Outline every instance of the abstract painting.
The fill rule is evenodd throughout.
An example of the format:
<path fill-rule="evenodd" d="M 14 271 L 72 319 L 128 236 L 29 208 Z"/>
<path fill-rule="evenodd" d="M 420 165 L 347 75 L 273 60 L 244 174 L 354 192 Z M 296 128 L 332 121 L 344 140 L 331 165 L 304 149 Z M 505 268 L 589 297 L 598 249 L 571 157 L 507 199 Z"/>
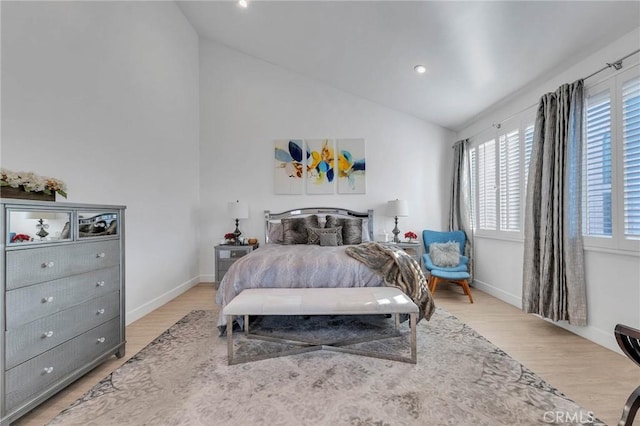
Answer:
<path fill-rule="evenodd" d="M 366 194 L 366 172 L 365 149 L 365 139 L 337 139 L 338 174 L 337 179 L 338 193 L 343 194 Z"/>
<path fill-rule="evenodd" d="M 331 194 L 335 192 L 335 153 L 333 140 L 327 139 L 318 139 L 316 140 L 306 140 L 306 157 L 307 163 L 306 182 L 307 194 Z"/>
<path fill-rule="evenodd" d="M 304 161 L 303 140 L 278 140 L 274 141 L 274 188 L 276 194 L 303 194 L 303 181 Z"/>

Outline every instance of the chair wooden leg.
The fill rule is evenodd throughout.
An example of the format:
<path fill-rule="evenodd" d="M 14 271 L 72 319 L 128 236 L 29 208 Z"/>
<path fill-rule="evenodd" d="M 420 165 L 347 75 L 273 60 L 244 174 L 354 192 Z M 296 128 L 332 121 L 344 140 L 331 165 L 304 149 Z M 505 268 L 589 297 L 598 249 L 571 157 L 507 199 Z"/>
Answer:
<path fill-rule="evenodd" d="M 622 416 L 617 426 L 632 426 L 637 412 L 640 407 L 640 385 L 629 397 L 624 407 Z"/>
<path fill-rule="evenodd" d="M 432 277 L 431 287 L 431 291 L 432 295 L 434 295 L 436 290 L 436 287 L 439 281 L 439 278 L 434 276 L 435 277 Z"/>
<path fill-rule="evenodd" d="M 472 303 L 473 304 L 474 303 L 473 300 L 468 282 L 466 279 L 458 282 L 462 287 L 466 295 L 468 295 L 471 304 Z"/>

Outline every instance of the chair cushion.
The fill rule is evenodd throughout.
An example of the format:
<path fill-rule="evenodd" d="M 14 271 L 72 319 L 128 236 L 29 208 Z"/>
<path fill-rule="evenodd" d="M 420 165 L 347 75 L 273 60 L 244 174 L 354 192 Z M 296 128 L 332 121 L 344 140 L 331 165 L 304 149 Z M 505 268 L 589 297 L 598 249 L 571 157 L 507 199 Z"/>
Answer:
<path fill-rule="evenodd" d="M 453 281 L 468 279 L 470 278 L 470 274 L 468 272 L 456 271 L 445 271 L 436 269 L 431 271 L 431 275 L 447 280 L 455 280 Z"/>
<path fill-rule="evenodd" d="M 460 262 L 460 248 L 458 243 L 454 241 L 450 241 L 445 243 L 432 243 L 429 247 L 429 254 L 434 265 L 439 266 L 448 267 L 457 266 Z"/>

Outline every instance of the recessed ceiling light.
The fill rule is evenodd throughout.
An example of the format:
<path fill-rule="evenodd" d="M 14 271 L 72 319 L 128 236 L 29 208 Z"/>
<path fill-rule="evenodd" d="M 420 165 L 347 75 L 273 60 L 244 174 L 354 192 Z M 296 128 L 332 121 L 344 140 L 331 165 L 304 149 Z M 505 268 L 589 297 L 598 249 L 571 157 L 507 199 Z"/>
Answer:
<path fill-rule="evenodd" d="M 414 69 L 417 73 L 422 74 L 426 73 L 427 69 L 426 66 L 422 65 L 416 65 L 414 68 Z"/>
<path fill-rule="evenodd" d="M 238 3 L 239 6 L 243 8 L 247 8 L 248 7 L 248 3 L 247 0 L 239 0 Z"/>

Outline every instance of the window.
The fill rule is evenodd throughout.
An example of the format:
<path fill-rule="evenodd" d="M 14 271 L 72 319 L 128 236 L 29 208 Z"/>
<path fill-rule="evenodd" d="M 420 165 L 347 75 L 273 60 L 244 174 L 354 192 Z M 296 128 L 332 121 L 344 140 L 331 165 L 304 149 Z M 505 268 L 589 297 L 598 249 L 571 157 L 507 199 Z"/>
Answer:
<path fill-rule="evenodd" d="M 521 119 L 516 118 L 502 128 L 481 134 L 469 150 L 471 181 L 471 206 L 472 222 L 479 233 L 508 236 L 512 239 L 514 233 L 521 238 L 522 232 L 525 179 L 527 171 L 523 165 L 529 166 L 534 129 L 532 111 L 520 115 Z"/>
<path fill-rule="evenodd" d="M 627 239 L 640 239 L 640 76 L 625 82 L 622 86 L 622 127 L 623 139 L 624 197 L 624 234 Z"/>
<path fill-rule="evenodd" d="M 640 70 L 638 66 L 634 66 L 601 83 L 588 87 L 586 91 L 583 155 L 583 233 L 586 245 L 591 246 L 630 250 L 640 250 Z"/>
<path fill-rule="evenodd" d="M 488 230 L 497 230 L 496 197 L 496 169 L 495 146 L 495 139 L 480 144 L 477 148 L 477 181 L 478 187 L 477 214 L 478 228 Z"/>
<path fill-rule="evenodd" d="M 521 167 L 520 162 L 520 146 L 519 129 L 514 129 L 508 133 L 504 134 L 499 137 L 499 169 L 500 173 L 499 183 L 500 229 L 506 231 L 520 231 L 520 208 L 521 204 L 520 183 L 520 171 Z"/>
<path fill-rule="evenodd" d="M 610 91 L 608 89 L 586 97 L 585 107 L 586 111 L 585 136 L 583 152 L 583 234 L 593 236 L 608 237 L 612 236 L 611 195 L 611 112 Z"/>

